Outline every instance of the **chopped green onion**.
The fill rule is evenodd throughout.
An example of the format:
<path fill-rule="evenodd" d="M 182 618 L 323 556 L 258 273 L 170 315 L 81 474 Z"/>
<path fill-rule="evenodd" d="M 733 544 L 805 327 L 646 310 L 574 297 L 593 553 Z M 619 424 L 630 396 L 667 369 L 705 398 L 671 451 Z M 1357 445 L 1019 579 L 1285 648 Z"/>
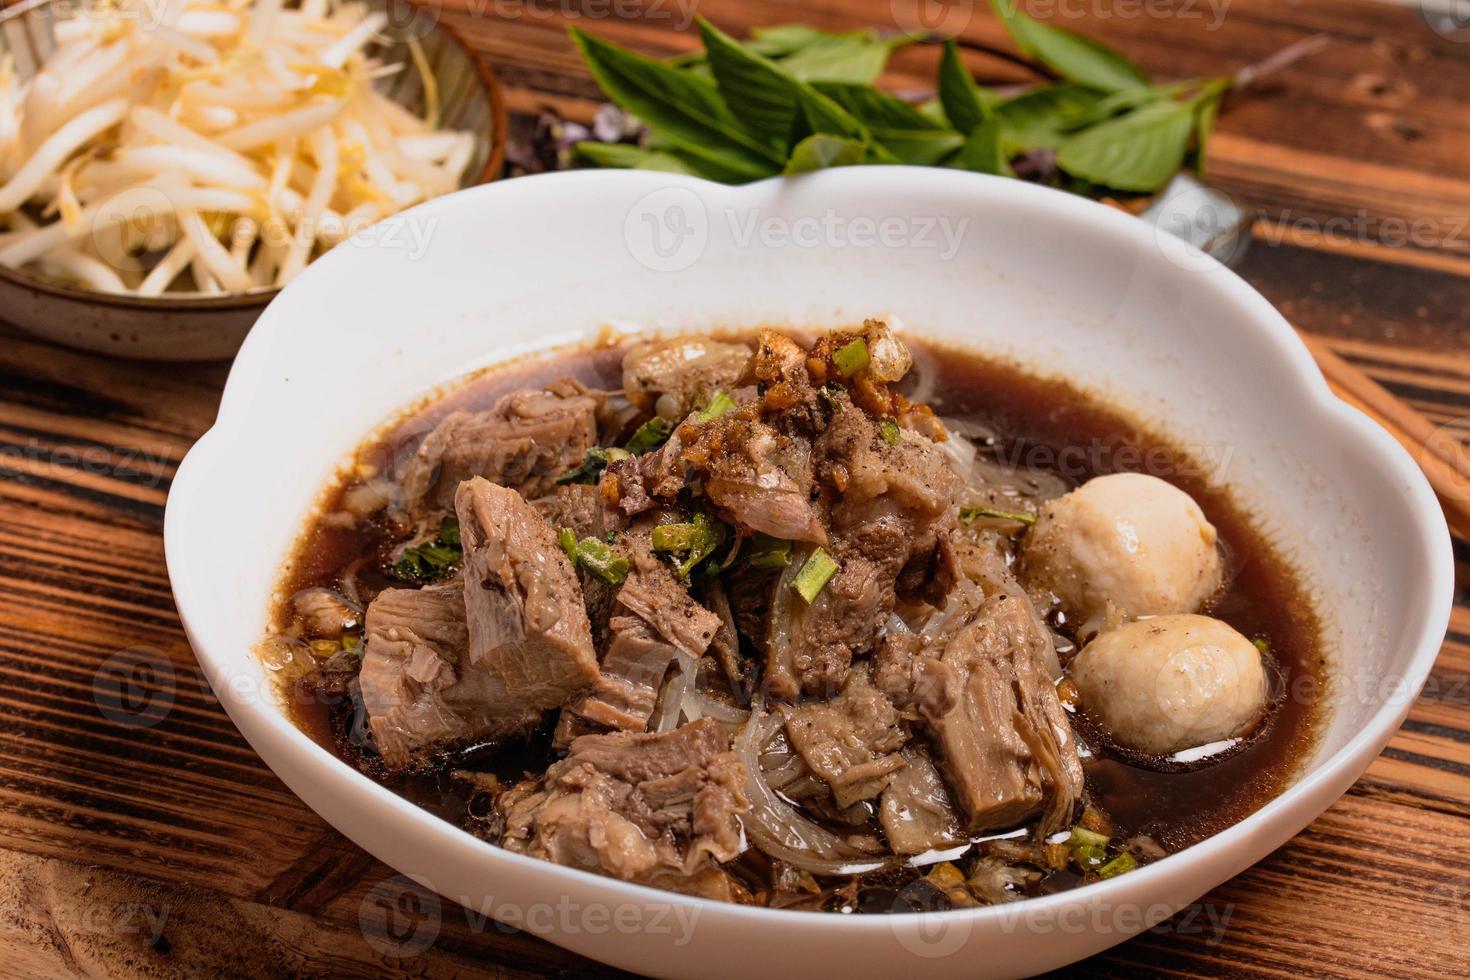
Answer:
<path fill-rule="evenodd" d="M 591 573 L 611 584 L 619 584 L 626 578 L 630 567 L 627 559 L 612 549 L 604 542 L 594 538 L 586 537 L 577 542 L 575 549 L 578 562 Z"/>
<path fill-rule="evenodd" d="M 632 458 L 632 453 L 625 449 L 614 447 L 609 447 L 604 450 L 608 464 L 620 462 L 627 459 Z"/>
<path fill-rule="evenodd" d="M 1105 848 L 1111 839 L 1106 835 L 1090 830 L 1082 826 L 1078 825 L 1072 828 L 1070 833 L 1069 844 L 1074 847 L 1083 846 L 1093 846 Z"/>
<path fill-rule="evenodd" d="M 578 467 L 559 476 L 555 481 L 557 485 L 580 484 L 592 484 L 597 482 L 601 473 L 609 463 L 609 451 L 598 445 L 588 449 Z"/>
<path fill-rule="evenodd" d="M 832 360 L 844 377 L 849 377 L 867 365 L 870 359 L 868 348 L 865 340 L 859 338 L 848 343 L 834 352 L 832 356 Z"/>
<path fill-rule="evenodd" d="M 753 542 L 754 550 L 747 562 L 751 568 L 784 568 L 790 564 L 792 542 L 760 533 Z"/>
<path fill-rule="evenodd" d="M 617 538 L 617 532 L 613 530 L 608 530 L 604 535 L 604 540 L 610 544 L 615 543 Z"/>
<path fill-rule="evenodd" d="M 439 533 L 435 538 L 405 550 L 399 560 L 387 570 L 390 576 L 401 581 L 423 583 L 435 581 L 448 575 L 462 558 L 458 521 L 453 518 L 446 517 L 441 522 Z"/>
<path fill-rule="evenodd" d="M 455 517 L 447 516 L 441 519 L 439 534 L 439 540 L 446 545 L 457 547 L 461 545 L 459 520 Z"/>
<path fill-rule="evenodd" d="M 1097 870 L 1101 878 L 1108 878 L 1131 871 L 1137 868 L 1137 861 L 1131 853 L 1123 852 Z"/>
<path fill-rule="evenodd" d="M 1074 845 L 1071 849 L 1073 858 L 1082 869 L 1089 870 L 1102 865 L 1106 859 L 1106 851 L 1102 846 L 1090 844 Z"/>
<path fill-rule="evenodd" d="M 881 421 L 879 428 L 879 433 L 883 440 L 891 445 L 898 445 L 901 440 L 901 432 L 898 425 L 894 419 L 886 418 Z"/>
<path fill-rule="evenodd" d="M 838 564 L 819 546 L 810 556 L 796 575 L 792 585 L 808 604 L 812 603 L 838 569 Z"/>
<path fill-rule="evenodd" d="M 696 523 L 676 523 L 657 526 L 652 532 L 652 547 L 657 551 L 685 552 L 692 548 L 700 530 Z"/>
<path fill-rule="evenodd" d="M 701 424 L 707 423 L 717 419 L 736 407 L 736 401 L 722 390 L 715 393 L 704 408 L 695 413 L 694 420 Z"/>
<path fill-rule="evenodd" d="M 361 637 L 356 635 L 349 634 L 341 637 L 341 648 L 349 651 L 358 649 L 361 643 Z"/>
<path fill-rule="evenodd" d="M 1271 652 L 1271 648 L 1269 640 L 1263 637 L 1258 637 L 1252 640 L 1252 643 L 1263 656 L 1270 656 Z"/>
<path fill-rule="evenodd" d="M 692 522 L 662 525 L 654 529 L 652 537 L 653 550 L 684 554 L 688 556 L 677 567 L 680 578 L 686 578 L 698 564 L 713 553 L 725 539 L 726 531 L 724 524 L 712 520 L 703 513 L 698 513 Z"/>
<path fill-rule="evenodd" d="M 1012 521 L 1028 526 L 1035 524 L 1037 518 L 1034 514 L 1023 511 L 1011 511 L 981 506 L 969 506 L 960 508 L 960 518 L 963 524 L 969 525 L 979 518 L 991 518 Z"/>
<path fill-rule="evenodd" d="M 577 561 L 577 538 L 573 529 L 564 527 L 558 531 L 558 541 L 567 558 L 576 566 Z"/>
<path fill-rule="evenodd" d="M 661 417 L 655 416 L 639 427 L 627 444 L 626 449 L 632 455 L 639 456 L 657 449 L 667 441 L 673 430 L 673 424 Z"/>

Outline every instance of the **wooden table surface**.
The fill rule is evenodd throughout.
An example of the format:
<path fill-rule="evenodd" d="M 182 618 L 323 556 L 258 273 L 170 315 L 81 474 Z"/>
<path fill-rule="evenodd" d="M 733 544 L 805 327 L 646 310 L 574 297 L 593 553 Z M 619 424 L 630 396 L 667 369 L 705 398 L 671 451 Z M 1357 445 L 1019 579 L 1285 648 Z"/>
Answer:
<path fill-rule="evenodd" d="M 162 521 L 171 476 L 185 451 L 212 422 L 226 372 L 224 365 L 162 366 L 111 361 L 49 346 L 0 326 L 0 976 L 362 976 L 389 970 L 429 976 L 598 975 L 612 972 L 448 903 L 438 910 L 316 817 L 254 756 L 202 682 L 174 610 L 163 560 Z M 1242 272 L 1289 316 L 1463 441 L 1470 431 L 1470 47 L 1433 32 L 1417 5 L 1319 0 L 1240 0 L 1101 5 L 1072 0 L 1029 8 L 1089 13 L 1065 22 L 1125 49 L 1157 77 L 1224 73 L 1318 31 L 1335 42 L 1223 117 L 1211 145 L 1214 182 L 1262 216 Z M 1463 975 L 1470 969 L 1470 595 L 1463 590 L 1470 547 L 1456 540 L 1461 596 L 1430 684 L 1388 749 L 1346 795 L 1296 839 L 1186 913 L 1078 968 L 1101 973 Z M 549 107 L 587 119 L 597 96 L 562 30 L 568 10 L 585 26 L 653 53 L 671 53 L 694 44 L 682 27 L 693 0 L 444 0 L 445 17 L 498 69 L 516 113 Z M 730 30 L 799 20 L 834 29 L 910 23 L 925 0 L 703 0 L 698 11 Z M 899 88 L 926 85 L 935 50 L 902 51 L 887 79 Z M 977 2 L 972 16 L 957 4 L 946 22 L 979 42 L 1005 43 L 998 25 Z M 1018 68 L 975 61 L 995 82 L 1024 80 Z"/>

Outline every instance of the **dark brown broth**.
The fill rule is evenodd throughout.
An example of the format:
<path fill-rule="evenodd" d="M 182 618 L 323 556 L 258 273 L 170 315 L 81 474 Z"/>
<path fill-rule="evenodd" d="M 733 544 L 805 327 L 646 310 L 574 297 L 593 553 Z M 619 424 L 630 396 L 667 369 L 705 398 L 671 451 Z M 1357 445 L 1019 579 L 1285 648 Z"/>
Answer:
<path fill-rule="evenodd" d="M 937 385 L 929 403 L 939 414 L 981 424 L 1001 434 L 995 447 L 1007 461 L 1023 461 L 1060 474 L 1074 484 L 1118 469 L 1144 469 L 1190 492 L 1218 530 L 1233 574 L 1222 594 L 1207 611 L 1249 637 L 1267 639 L 1286 696 L 1278 697 L 1270 721 L 1245 745 L 1226 758 L 1190 771 L 1163 772 L 1135 763 L 1098 745 L 1085 766 L 1090 798 L 1110 816 L 1120 837 L 1146 833 L 1172 853 L 1243 819 L 1284 789 L 1311 745 L 1317 729 L 1316 699 L 1326 669 L 1315 614 L 1293 571 L 1223 488 L 1210 484 L 1197 461 L 1145 427 L 1061 381 L 1043 379 L 973 353 L 912 342 L 919 373 L 932 370 Z M 359 457 L 381 465 L 411 445 L 450 410 L 486 408 L 507 391 L 570 376 L 599 387 L 620 388 L 621 348 L 602 347 L 554 354 L 487 371 L 403 419 L 363 447 Z M 312 737 L 420 806 L 456 824 L 462 824 L 474 792 L 446 774 L 390 775 L 377 770 L 342 741 L 341 724 L 320 700 L 297 698 L 290 704 L 296 723 Z M 392 543 L 378 525 L 348 531 L 318 522 L 307 530 L 288 568 L 282 595 L 311 586 L 337 586 L 343 569 L 364 555 L 381 556 Z M 551 759 L 548 732 L 539 732 L 523 743 L 462 762 L 507 778 L 544 769 Z M 390 582 L 381 576 L 365 575 L 358 581 L 365 601 Z M 346 482 L 326 496 L 323 514 L 339 509 Z"/>

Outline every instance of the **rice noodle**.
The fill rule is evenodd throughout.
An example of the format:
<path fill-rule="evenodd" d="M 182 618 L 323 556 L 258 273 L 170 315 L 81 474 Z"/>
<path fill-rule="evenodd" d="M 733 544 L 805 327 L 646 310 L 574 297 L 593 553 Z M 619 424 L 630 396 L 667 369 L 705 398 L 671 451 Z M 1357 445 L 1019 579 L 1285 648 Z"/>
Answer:
<path fill-rule="evenodd" d="M 650 731 L 669 732 L 680 725 L 680 718 L 684 711 L 686 695 L 694 687 L 699 667 L 692 657 L 681 651 L 676 651 L 675 668 L 669 674 L 659 695 L 658 702 L 650 722 Z"/>
<path fill-rule="evenodd" d="M 727 725 L 741 726 L 749 719 L 750 711 L 709 696 L 707 693 L 692 688 L 684 695 L 685 715 L 688 720 L 692 721 L 702 717 L 709 717 Z"/>
<path fill-rule="evenodd" d="M 876 838 L 854 835 L 844 838 L 804 816 L 776 793 L 768 783 L 761 765 L 761 750 L 782 725 L 781 715 L 765 712 L 762 698 L 753 701 L 750 717 L 734 739 L 734 752 L 747 769 L 746 792 L 751 808 L 741 819 L 748 838 L 765 853 L 811 873 L 832 876 L 858 874 L 901 864 L 904 859 L 882 853 L 885 849 Z"/>

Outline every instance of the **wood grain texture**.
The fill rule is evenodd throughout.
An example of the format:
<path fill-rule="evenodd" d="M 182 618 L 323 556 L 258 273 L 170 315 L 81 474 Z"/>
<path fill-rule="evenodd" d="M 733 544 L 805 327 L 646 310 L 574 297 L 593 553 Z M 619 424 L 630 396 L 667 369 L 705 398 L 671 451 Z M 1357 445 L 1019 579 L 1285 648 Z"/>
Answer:
<path fill-rule="evenodd" d="M 241 739 L 200 678 L 173 608 L 162 557 L 162 508 L 177 461 L 214 418 L 224 367 L 130 365 L 53 348 L 0 326 L 0 976 L 367 976 L 389 971 L 434 977 L 609 976 L 612 972 L 445 902 L 439 907 L 327 827 L 276 780 Z M 1430 32 L 1417 8 L 1350 0 L 1234 0 L 1213 30 L 1206 3 L 1151 4 L 1176 16 L 1108 16 L 1108 3 L 1067 24 L 1117 45 L 1163 78 L 1229 71 L 1319 31 L 1335 44 L 1228 111 L 1212 144 L 1212 180 L 1262 218 L 1240 271 L 1291 317 L 1465 446 L 1470 422 L 1470 48 Z M 1443 976 L 1465 974 L 1470 934 L 1470 543 L 1456 540 L 1460 601 L 1430 682 L 1401 732 L 1351 791 L 1303 834 L 1181 916 L 1076 969 L 1094 974 Z M 545 106 L 588 119 L 597 94 L 563 34 L 567 10 L 584 26 L 655 54 L 688 49 L 693 38 L 679 32 L 689 1 L 621 5 L 444 0 L 445 17 L 501 74 L 515 112 L 532 113 Z M 698 10 L 730 31 L 799 20 L 830 28 L 892 27 L 922 0 L 703 0 Z M 915 91 L 931 84 L 933 48 L 903 51 L 885 81 Z M 962 31 L 976 41 L 1003 45 L 1001 29 L 977 2 Z M 995 83 L 1026 81 L 1023 69 L 974 56 L 970 66 Z M 383 911 L 403 911 L 411 940 L 427 916 L 433 942 L 402 944 Z M 628 21 L 598 15 L 611 9 L 643 12 Z M 1417 230 L 1403 242 L 1395 221 Z"/>

